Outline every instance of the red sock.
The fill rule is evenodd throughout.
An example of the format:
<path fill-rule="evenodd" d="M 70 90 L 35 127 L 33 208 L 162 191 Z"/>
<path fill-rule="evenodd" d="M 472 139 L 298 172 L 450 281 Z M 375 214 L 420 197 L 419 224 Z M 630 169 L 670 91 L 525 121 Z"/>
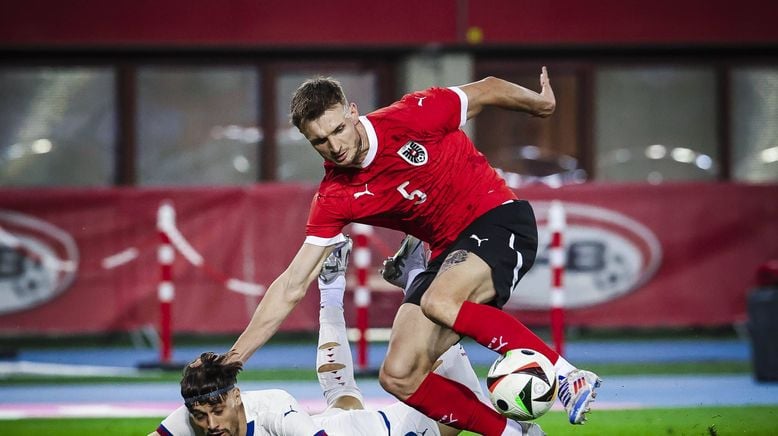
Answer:
<path fill-rule="evenodd" d="M 478 400 L 476 396 L 472 391 L 462 384 L 430 372 L 415 392 L 404 402 L 433 419 L 450 426 L 479 433 L 485 436 L 501 435 L 506 426 L 506 418 Z"/>
<path fill-rule="evenodd" d="M 496 352 L 503 353 L 509 350 L 519 348 L 527 348 L 535 350 L 547 357 L 554 364 L 560 356 L 540 338 L 520 322 L 508 314 L 494 307 L 465 301 L 462 305 L 452 328 L 458 334 L 470 337 L 482 345 Z"/>

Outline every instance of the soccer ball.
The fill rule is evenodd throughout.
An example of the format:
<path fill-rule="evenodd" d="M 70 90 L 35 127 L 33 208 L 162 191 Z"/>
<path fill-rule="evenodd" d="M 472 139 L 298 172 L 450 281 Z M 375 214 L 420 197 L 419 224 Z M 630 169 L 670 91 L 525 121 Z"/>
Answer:
<path fill-rule="evenodd" d="M 556 372 L 550 361 L 540 353 L 530 349 L 513 349 L 499 357 L 492 365 L 487 376 L 487 384 L 490 399 L 497 411 L 508 418 L 516 420 L 530 420 L 540 417 L 550 409 L 556 397 L 557 391 Z"/>

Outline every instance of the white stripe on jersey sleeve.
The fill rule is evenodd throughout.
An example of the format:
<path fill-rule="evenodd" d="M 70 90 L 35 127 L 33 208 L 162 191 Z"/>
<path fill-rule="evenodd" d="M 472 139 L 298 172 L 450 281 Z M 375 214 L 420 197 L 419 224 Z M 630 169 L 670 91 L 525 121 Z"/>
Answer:
<path fill-rule="evenodd" d="M 182 405 L 165 418 L 160 424 L 171 434 L 175 436 L 193 436 L 196 434 L 194 428 L 193 428 L 189 419 L 189 413 L 185 406 Z"/>
<path fill-rule="evenodd" d="M 306 236 L 305 241 L 303 242 L 313 245 L 324 247 L 330 246 L 338 243 L 343 242 L 347 239 L 345 237 L 342 233 L 330 238 L 326 238 L 313 236 Z"/>
<path fill-rule="evenodd" d="M 448 87 L 453 91 L 459 96 L 461 105 L 460 116 L 460 128 L 464 127 L 467 121 L 468 101 L 467 96 L 464 91 L 463 91 L 458 87 Z"/>

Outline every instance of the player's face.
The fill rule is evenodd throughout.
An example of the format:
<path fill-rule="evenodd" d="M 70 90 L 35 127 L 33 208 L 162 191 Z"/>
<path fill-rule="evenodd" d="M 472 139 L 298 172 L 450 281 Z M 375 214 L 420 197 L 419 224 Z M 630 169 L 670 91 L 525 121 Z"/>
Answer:
<path fill-rule="evenodd" d="M 361 137 L 356 127 L 358 123 L 358 112 L 355 104 L 351 103 L 345 107 L 339 104 L 333 106 L 318 118 L 308 122 L 301 126 L 301 133 L 310 141 L 314 148 L 324 159 L 342 167 L 358 167 L 364 159 L 367 152 L 367 144 L 363 142 Z"/>
<path fill-rule="evenodd" d="M 241 417 L 242 404 L 238 390 L 235 389 L 229 392 L 224 400 L 214 405 L 204 404 L 196 404 L 190 412 L 190 415 L 194 424 L 205 432 L 206 435 L 213 436 L 241 436 L 241 427 L 240 423 Z"/>

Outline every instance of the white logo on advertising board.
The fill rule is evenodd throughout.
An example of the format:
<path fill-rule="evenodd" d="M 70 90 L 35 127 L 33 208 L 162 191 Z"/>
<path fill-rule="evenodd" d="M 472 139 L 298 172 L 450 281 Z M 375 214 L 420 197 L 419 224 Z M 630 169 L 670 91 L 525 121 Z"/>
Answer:
<path fill-rule="evenodd" d="M 633 219 L 613 210 L 576 203 L 564 202 L 567 225 L 563 238 L 565 251 L 564 298 L 566 308 L 582 308 L 602 303 L 627 294 L 637 289 L 653 277 L 661 263 L 662 251 L 658 239 L 647 227 Z M 548 309 L 550 305 L 551 270 L 548 257 L 551 235 L 547 227 L 548 202 L 531 202 L 538 222 L 538 254 L 534 265 L 519 283 L 505 307 L 528 309 Z"/>
<path fill-rule="evenodd" d="M 78 250 L 75 242 L 69 234 L 47 222 L 21 213 L 0 210 L 0 315 L 28 309 L 44 303 L 64 291 L 73 282 L 78 265 Z"/>

